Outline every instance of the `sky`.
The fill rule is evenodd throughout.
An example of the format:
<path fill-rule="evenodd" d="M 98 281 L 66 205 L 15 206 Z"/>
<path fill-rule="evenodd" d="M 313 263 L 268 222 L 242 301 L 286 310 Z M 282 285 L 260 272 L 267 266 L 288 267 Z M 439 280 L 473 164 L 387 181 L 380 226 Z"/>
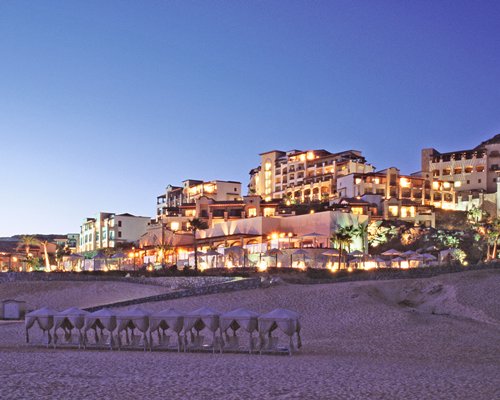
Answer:
<path fill-rule="evenodd" d="M 100 211 L 155 216 L 156 197 L 170 184 L 180 184 L 183 179 L 221 179 L 241 181 L 246 189 L 249 170 L 259 164 L 259 153 L 273 149 L 326 149 L 333 152 L 358 148 L 377 169 L 396 165 L 404 174 L 420 170 L 420 149 L 430 146 L 442 151 L 467 149 L 500 132 L 500 1 L 389 1 L 90 1 L 45 1 L 0 0 L 0 236 L 24 233 L 75 233 L 84 219 Z"/>

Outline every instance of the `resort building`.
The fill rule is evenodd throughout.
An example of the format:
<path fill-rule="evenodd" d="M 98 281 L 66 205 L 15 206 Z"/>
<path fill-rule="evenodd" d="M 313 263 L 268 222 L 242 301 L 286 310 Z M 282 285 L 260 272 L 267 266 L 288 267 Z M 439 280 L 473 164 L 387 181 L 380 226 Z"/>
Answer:
<path fill-rule="evenodd" d="M 87 252 L 107 248 L 114 248 L 120 243 L 131 243 L 138 242 L 139 239 L 146 231 L 150 218 L 148 217 L 135 216 L 127 213 L 120 214 L 101 212 L 94 218 L 87 218 L 80 228 L 80 241 L 78 249 L 79 252 Z"/>
<path fill-rule="evenodd" d="M 340 197 L 358 197 L 366 195 L 378 195 L 383 199 L 394 199 L 411 201 L 421 205 L 433 206 L 437 208 L 450 209 L 455 209 L 455 193 L 453 185 L 448 182 L 436 179 L 432 180 L 420 176 L 412 175 L 402 175 L 397 168 L 392 167 L 380 171 L 362 174 L 351 174 L 338 178 L 337 183 L 337 192 Z"/>
<path fill-rule="evenodd" d="M 326 211 L 300 215 L 274 216 L 261 216 L 222 221 L 207 229 L 196 231 L 196 238 L 200 259 L 200 268 L 219 266 L 228 267 L 250 265 L 256 266 L 264 262 L 271 265 L 276 262 L 281 267 L 297 266 L 305 260 L 323 263 L 329 261 L 323 254 L 331 245 L 330 239 L 333 232 L 340 226 L 362 223 L 368 220 L 368 216 L 349 213 L 344 211 Z M 157 262 L 161 259 L 168 263 L 175 263 L 181 266 L 187 264 L 193 265 L 193 232 L 182 232 L 163 229 L 161 224 L 152 224 L 145 235 L 141 238 L 140 245 L 136 252 L 144 262 Z M 364 248 L 360 238 L 352 238 L 351 250 L 360 250 Z M 306 248 L 311 256 L 296 255 L 296 250 Z M 274 249 L 275 255 L 269 256 L 270 249 Z"/>
<path fill-rule="evenodd" d="M 261 196 L 267 201 L 284 198 L 293 203 L 303 203 L 323 201 L 336 197 L 336 181 L 338 177 L 354 173 L 361 173 L 372 172 L 375 168 L 366 162 L 360 151 L 350 150 L 337 153 L 331 153 L 325 150 L 296 150 L 286 151 L 274 150 L 260 154 L 260 165 L 250 171 L 250 182 L 248 186 L 249 194 L 256 194 Z"/>
<path fill-rule="evenodd" d="M 168 185 L 165 193 L 157 197 L 157 214 L 156 219 L 160 220 L 162 216 L 166 216 L 179 213 L 179 207 L 185 204 L 193 204 L 199 199 L 203 197 L 211 199 L 215 201 L 236 201 L 241 199 L 241 183 L 234 181 L 227 181 L 215 180 L 206 182 L 198 180 L 187 179 L 183 183 L 183 187 Z"/>
<path fill-rule="evenodd" d="M 473 149 L 448 152 L 442 153 L 433 148 L 427 148 L 422 150 L 422 172 L 428 176 L 434 178 L 449 182 L 452 184 L 457 192 L 476 191 L 482 191 L 488 193 L 494 193 L 497 189 L 497 178 L 496 171 L 500 169 L 500 133 L 492 138 L 483 142 Z"/>

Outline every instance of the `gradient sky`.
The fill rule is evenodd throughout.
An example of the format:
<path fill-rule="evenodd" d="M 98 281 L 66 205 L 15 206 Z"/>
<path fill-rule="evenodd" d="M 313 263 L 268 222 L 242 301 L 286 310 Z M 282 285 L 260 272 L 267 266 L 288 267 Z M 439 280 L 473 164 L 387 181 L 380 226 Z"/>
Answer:
<path fill-rule="evenodd" d="M 188 178 L 241 180 L 246 189 L 248 171 L 258 163 L 258 153 L 272 149 L 301 149 L 322 148 L 332 151 L 359 148 L 376 168 L 397 166 L 406 174 L 420 169 L 420 148 L 432 146 L 442 151 L 467 149 L 500 132 L 500 1 L 198 1 L 1 1 L 0 11 L 0 236 L 21 233 L 75 233 L 83 219 L 101 210 L 154 216 L 156 198 L 168 183 L 177 184 Z"/>

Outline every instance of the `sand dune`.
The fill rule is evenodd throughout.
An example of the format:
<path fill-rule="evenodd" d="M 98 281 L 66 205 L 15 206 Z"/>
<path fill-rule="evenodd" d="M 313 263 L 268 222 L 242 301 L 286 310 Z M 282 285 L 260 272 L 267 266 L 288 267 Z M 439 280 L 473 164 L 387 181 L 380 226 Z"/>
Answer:
<path fill-rule="evenodd" d="M 191 354 L 60 350 L 56 351 L 26 347 L 23 343 L 23 325 L 18 323 L 0 324 L 0 398 L 69 398 L 103 397 L 124 399 L 142 396 L 152 398 L 209 398 L 238 399 L 242 398 L 283 399 L 492 399 L 500 396 L 500 295 L 500 273 L 495 271 L 480 271 L 442 276 L 429 279 L 376 282 L 359 282 L 324 285 L 281 285 L 276 287 L 182 299 L 167 302 L 144 304 L 145 308 L 156 310 L 168 307 L 190 310 L 205 305 L 224 311 L 241 306 L 263 312 L 279 306 L 294 309 L 302 314 L 304 348 L 301 354 L 292 357 L 270 356 Z"/>

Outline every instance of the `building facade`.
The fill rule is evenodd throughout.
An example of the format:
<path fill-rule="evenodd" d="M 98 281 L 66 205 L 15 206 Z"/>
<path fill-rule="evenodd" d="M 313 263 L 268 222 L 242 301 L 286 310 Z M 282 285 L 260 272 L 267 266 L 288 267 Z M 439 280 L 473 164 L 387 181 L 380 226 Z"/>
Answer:
<path fill-rule="evenodd" d="M 492 138 L 483 142 L 473 149 L 441 153 L 433 148 L 427 148 L 422 150 L 422 172 L 430 177 L 439 179 L 452 183 L 457 192 L 476 191 L 482 191 L 488 193 L 495 193 L 497 188 L 496 181 L 497 176 L 495 171 L 500 170 L 500 133 Z"/>
<path fill-rule="evenodd" d="M 78 250 L 80 252 L 86 252 L 115 247 L 120 243 L 134 242 L 138 242 L 139 238 L 146 232 L 150 217 L 135 216 L 127 213 L 119 214 L 100 212 L 96 218 L 87 218 L 85 222 L 81 225 L 79 238 L 80 240 Z"/>
<path fill-rule="evenodd" d="M 331 153 L 325 150 L 310 150 L 306 151 L 298 150 L 285 151 L 274 150 L 260 154 L 260 165 L 250 171 L 250 182 L 248 186 L 249 194 L 256 194 L 261 196 L 267 201 L 284 198 L 291 202 L 304 203 L 315 201 L 327 201 L 331 198 L 336 197 L 336 181 L 338 177 L 354 173 L 364 173 L 373 171 L 374 167 L 367 163 L 360 151 L 350 150 L 338 153 Z"/>
<path fill-rule="evenodd" d="M 351 174 L 338 178 L 337 185 L 337 193 L 342 197 L 358 197 L 368 195 L 379 195 L 383 199 L 387 199 L 394 198 L 400 200 L 409 200 L 421 205 L 433 206 L 437 208 L 450 209 L 455 209 L 456 194 L 453 185 L 449 182 L 436 179 L 431 180 L 421 176 L 407 175 L 402 175 L 397 168 L 392 167 L 380 171 L 362 174 Z"/>
<path fill-rule="evenodd" d="M 241 182 L 216 180 L 206 182 L 198 180 L 189 179 L 182 182 L 184 186 L 167 186 L 165 194 L 157 196 L 157 213 L 156 218 L 158 222 L 163 216 L 178 215 L 180 207 L 185 204 L 193 204 L 199 199 L 203 197 L 219 201 L 236 201 L 241 199 Z"/>

